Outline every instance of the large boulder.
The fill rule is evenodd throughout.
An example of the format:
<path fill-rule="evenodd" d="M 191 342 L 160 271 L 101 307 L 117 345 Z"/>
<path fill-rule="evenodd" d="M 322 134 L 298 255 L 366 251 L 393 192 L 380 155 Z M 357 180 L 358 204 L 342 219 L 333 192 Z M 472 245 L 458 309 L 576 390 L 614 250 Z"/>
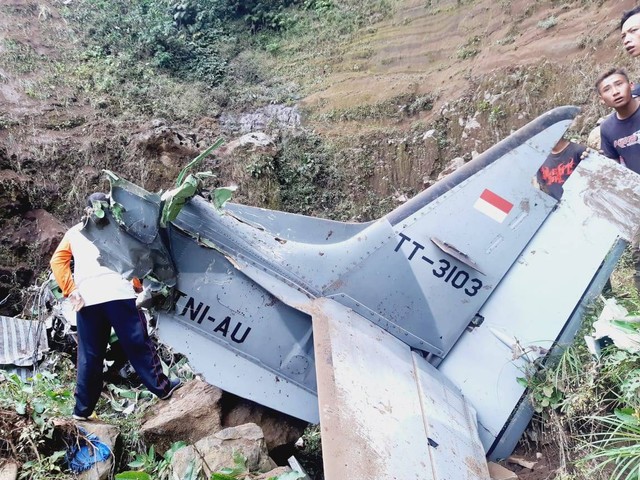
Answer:
<path fill-rule="evenodd" d="M 140 433 L 145 442 L 150 445 L 154 444 L 159 452 L 167 451 L 173 443 L 179 441 L 194 443 L 204 437 L 221 430 L 221 400 L 223 391 L 200 380 L 189 381 L 174 393 L 169 401 L 160 401 L 151 407 L 144 415 Z"/>
<path fill-rule="evenodd" d="M 188 468 L 202 469 L 208 479 L 215 472 L 235 465 L 235 456 L 240 453 L 246 460 L 246 469 L 251 472 L 269 472 L 278 466 L 269 458 L 262 431 L 257 425 L 252 423 L 224 429 L 212 435 L 203 438 L 194 444 L 185 447 L 175 452 L 172 461 L 173 474 L 177 478 L 184 478 Z"/>
<path fill-rule="evenodd" d="M 223 427 L 231 427 L 250 423 L 254 423 L 260 426 L 263 432 L 267 448 L 271 452 L 277 448 L 295 443 L 302 435 L 308 423 L 263 406 L 249 400 L 243 399 L 231 394 L 225 393 L 223 400 L 223 416 L 222 423 Z"/>

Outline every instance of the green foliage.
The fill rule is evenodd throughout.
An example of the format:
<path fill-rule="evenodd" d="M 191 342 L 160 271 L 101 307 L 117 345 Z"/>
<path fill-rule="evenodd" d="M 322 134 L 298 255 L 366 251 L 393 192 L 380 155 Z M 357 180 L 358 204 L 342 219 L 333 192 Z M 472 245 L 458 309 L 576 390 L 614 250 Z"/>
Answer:
<path fill-rule="evenodd" d="M 567 394 L 578 384 L 583 373 L 583 359 L 576 347 L 570 346 L 563 349 L 560 354 L 547 359 L 543 365 L 531 364 L 537 366 L 537 370 L 526 377 L 517 378 L 518 382 L 529 389 L 529 394 L 536 412 L 541 412 L 547 408 L 555 409 L 563 406 Z"/>
<path fill-rule="evenodd" d="M 233 454 L 234 466 L 232 467 L 224 468 L 212 474 L 211 480 L 233 480 L 238 478 L 242 475 L 248 473 L 246 465 L 247 459 L 242 453 L 238 451 L 234 451 Z"/>
<path fill-rule="evenodd" d="M 587 465 L 591 463 L 596 463 L 589 473 L 594 473 L 598 471 L 606 471 L 608 479 L 615 480 L 637 480 L 640 476 L 640 424 L 638 411 L 633 409 L 617 409 L 613 415 L 597 416 L 592 418 L 600 427 L 602 431 L 596 434 L 594 440 L 592 436 L 587 436 L 584 448 L 592 451 L 578 462 Z"/>
<path fill-rule="evenodd" d="M 479 36 L 475 36 L 468 39 L 467 42 L 458 48 L 457 53 L 457 57 L 460 59 L 466 59 L 474 57 L 480 53 L 480 45 L 481 39 Z"/>
<path fill-rule="evenodd" d="M 213 205 L 216 210 L 221 210 L 226 202 L 232 198 L 233 193 L 237 190 L 237 186 L 230 186 L 226 187 L 220 187 L 216 188 L 210 196 Z"/>
<path fill-rule="evenodd" d="M 250 28 L 253 33 L 263 29 L 278 30 L 284 29 L 291 25 L 294 20 L 290 13 L 286 11 L 288 7 L 305 3 L 300 0 L 235 0 L 230 3 L 235 14 L 241 17 Z"/>
<path fill-rule="evenodd" d="M 126 471 L 128 472 L 123 472 L 115 475 L 116 480 L 152 480 L 151 476 L 145 472 L 139 471 Z"/>
<path fill-rule="evenodd" d="M 284 23 L 286 27 L 278 31 L 268 30 L 261 30 L 256 37 L 257 41 L 266 50 L 274 51 L 281 55 L 289 54 L 296 60 L 297 66 L 287 66 L 288 75 L 292 75 L 291 68 L 300 69 L 307 69 L 321 53 L 333 52 L 341 41 L 347 40 L 358 30 L 376 23 L 391 14 L 395 0 L 306 0 L 297 2 L 292 6 L 282 12 L 288 17 Z"/>
<path fill-rule="evenodd" d="M 245 171 L 253 178 L 258 179 L 271 176 L 274 172 L 276 168 L 274 164 L 273 157 L 269 155 L 255 155 L 251 157 L 251 162 L 245 166 Z"/>
<path fill-rule="evenodd" d="M 433 107 L 435 97 L 432 95 L 401 94 L 390 98 L 382 102 L 370 104 L 363 104 L 352 108 L 341 110 L 335 110 L 323 115 L 321 119 L 332 121 L 357 121 L 387 119 L 393 118 L 398 120 L 414 116 L 424 111 L 430 111 Z"/>
<path fill-rule="evenodd" d="M 223 139 L 218 139 L 215 143 L 208 148 L 191 161 L 190 163 L 181 170 L 176 181 L 176 187 L 179 187 L 183 182 L 185 176 L 188 171 L 194 168 L 202 162 L 202 160 L 223 144 Z"/>
<path fill-rule="evenodd" d="M 331 210 L 339 203 L 343 196 L 338 187 L 341 176 L 333 161 L 334 155 L 330 148 L 318 137 L 313 135 L 301 135 L 284 139 L 281 150 L 274 162 L 275 174 L 280 185 L 281 203 L 283 209 L 291 212 L 307 214 Z"/>
<path fill-rule="evenodd" d="M 317 470 L 322 464 L 321 430 L 319 425 L 309 425 L 305 430 L 302 436 L 303 442 L 302 448 L 297 451 L 295 455 L 302 466 L 311 478 L 322 478 L 322 472 Z"/>
<path fill-rule="evenodd" d="M 92 201 L 92 215 L 96 217 L 97 219 L 101 219 L 105 217 L 104 207 L 103 203 L 107 203 L 106 202 L 96 201 Z"/>
<path fill-rule="evenodd" d="M 193 197 L 197 193 L 200 188 L 201 182 L 200 178 L 197 173 L 196 175 L 190 175 L 184 180 L 180 186 L 166 192 L 162 195 L 163 207 L 160 222 L 160 226 L 164 228 L 177 217 L 180 211 L 187 201 Z M 204 172 L 204 176 L 211 175 L 209 172 Z"/>
<path fill-rule="evenodd" d="M 304 0 L 304 8 L 322 14 L 334 9 L 336 6 L 333 0 Z"/>
<path fill-rule="evenodd" d="M 132 468 L 148 470 L 153 470 L 156 466 L 157 461 L 154 446 L 152 445 L 147 452 L 137 453 L 135 455 L 135 459 L 127 464 Z"/>
<path fill-rule="evenodd" d="M 267 480 L 298 480 L 304 478 L 305 478 L 305 474 L 295 471 L 290 471 L 292 472 L 287 472 L 277 476 L 278 477 L 271 477 Z"/>
<path fill-rule="evenodd" d="M 19 376 L 0 371 L 0 408 L 5 410 L 4 421 L 0 423 L 3 439 L 0 445 L 6 454 L 7 448 L 13 455 L 17 455 L 16 461 L 23 462 L 20 479 L 49 480 L 56 478 L 68 478 L 62 471 L 62 458 L 65 452 L 57 450 L 61 447 L 53 441 L 55 427 L 54 419 L 71 415 L 73 403 L 71 376 L 75 370 L 70 361 L 64 356 L 54 354 L 49 357 L 46 367 L 51 371 L 40 371 L 24 382 Z M 7 425 L 13 419 L 19 419 L 15 428 Z M 12 417 L 7 411 L 15 412 Z M 12 431 L 12 427 L 19 430 Z"/>
<path fill-rule="evenodd" d="M 221 43 L 232 40 L 224 28 L 224 21 L 231 11 L 225 1 L 208 0 L 171 5 L 169 1 L 137 0 L 81 0 L 65 8 L 62 13 L 80 34 L 86 32 L 85 37 L 89 44 L 86 52 L 87 56 L 104 60 L 119 59 L 129 65 L 142 62 L 175 75 L 209 82 L 213 84 L 219 83 L 226 73 L 228 56 L 221 52 Z"/>
<path fill-rule="evenodd" d="M 163 207 L 160 222 L 161 228 L 166 228 L 169 222 L 175 220 L 185 203 L 197 193 L 201 188 L 203 179 L 215 176 L 210 172 L 199 172 L 195 174 L 190 174 L 185 178 L 188 171 L 199 165 L 204 158 L 224 142 L 220 139 L 190 162 L 179 174 L 176 181 L 176 188 L 166 192 L 162 195 Z M 220 206 L 230 198 L 230 193 L 227 199 L 222 200 L 227 192 L 218 192 L 219 199 L 222 202 Z"/>
<path fill-rule="evenodd" d="M 53 432 L 53 425 L 51 421 L 54 417 L 67 416 L 71 414 L 73 395 L 70 387 L 62 384 L 57 374 L 45 371 L 37 373 L 34 377 L 29 379 L 25 382 L 15 374 L 4 374 L 6 381 L 0 383 L 0 407 L 13 409 L 17 414 L 31 417 L 36 428 L 35 434 L 45 434 L 50 437 Z"/>
<path fill-rule="evenodd" d="M 488 120 L 490 125 L 495 126 L 499 124 L 501 120 L 507 119 L 507 114 L 505 110 L 504 110 L 502 106 L 496 105 L 491 108 L 489 114 Z"/>
<path fill-rule="evenodd" d="M 0 56 L 0 67 L 20 75 L 24 75 L 36 71 L 41 60 L 40 56 L 27 44 L 10 39 L 2 40 L 3 53 Z"/>
<path fill-rule="evenodd" d="M 36 460 L 25 462 L 20 469 L 20 474 L 18 478 L 21 480 L 50 480 L 52 477 L 62 473 L 61 463 L 67 451 L 62 450 L 55 452 L 49 456 L 41 457 Z"/>
<path fill-rule="evenodd" d="M 136 471 L 128 471 L 117 474 L 115 478 L 119 480 L 135 479 L 142 480 L 150 479 L 167 480 L 172 478 L 172 470 L 171 466 L 175 452 L 186 446 L 185 442 L 180 441 L 172 444 L 162 457 L 158 458 L 153 445 L 145 452 L 135 454 L 135 459 L 128 464 L 129 467 L 136 469 Z"/>

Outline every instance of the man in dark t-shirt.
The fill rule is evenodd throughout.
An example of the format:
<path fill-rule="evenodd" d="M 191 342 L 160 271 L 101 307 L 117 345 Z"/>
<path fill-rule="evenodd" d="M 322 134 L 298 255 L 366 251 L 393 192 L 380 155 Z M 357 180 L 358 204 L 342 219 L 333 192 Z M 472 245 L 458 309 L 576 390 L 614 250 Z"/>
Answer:
<path fill-rule="evenodd" d="M 618 161 L 636 173 L 640 173 L 640 98 L 632 96 L 632 85 L 623 69 L 611 69 L 598 77 L 595 86 L 602 102 L 615 110 L 600 126 L 601 136 L 601 148 L 604 155 Z M 640 255 L 639 240 L 636 236 L 632 243 L 632 256 L 635 267 L 634 282 L 636 288 L 640 293 Z"/>
<path fill-rule="evenodd" d="M 562 138 L 558 142 L 553 148 L 543 164 L 537 174 L 537 180 L 541 190 L 558 200 L 560 200 L 563 193 L 563 185 L 580 161 L 582 156 L 586 149 L 585 147 Z"/>
<path fill-rule="evenodd" d="M 611 69 L 598 77 L 595 86 L 602 102 L 615 110 L 600 126 L 601 140 L 601 148 L 604 155 L 618 161 L 635 172 L 640 174 L 640 98 L 633 97 L 631 92 L 632 86 L 625 71 L 620 69 Z"/>
<path fill-rule="evenodd" d="M 621 41 L 626 52 L 633 57 L 640 57 L 640 6 L 637 6 L 630 10 L 623 12 L 620 23 Z M 633 96 L 640 96 L 640 85 L 634 85 L 632 88 L 632 92 Z"/>

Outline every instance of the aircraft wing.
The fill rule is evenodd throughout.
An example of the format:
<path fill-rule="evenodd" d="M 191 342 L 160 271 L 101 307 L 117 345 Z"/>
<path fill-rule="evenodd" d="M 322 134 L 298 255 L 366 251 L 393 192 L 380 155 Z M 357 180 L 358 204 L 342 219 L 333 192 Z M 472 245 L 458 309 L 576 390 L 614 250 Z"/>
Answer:
<path fill-rule="evenodd" d="M 475 411 L 465 400 L 458 389 L 422 356 L 394 337 L 351 310 L 330 299 L 318 299 L 311 305 L 316 356 L 316 366 L 325 479 L 371 480 L 375 478 L 405 480 L 487 480 L 489 476 L 483 448 L 478 436 Z"/>

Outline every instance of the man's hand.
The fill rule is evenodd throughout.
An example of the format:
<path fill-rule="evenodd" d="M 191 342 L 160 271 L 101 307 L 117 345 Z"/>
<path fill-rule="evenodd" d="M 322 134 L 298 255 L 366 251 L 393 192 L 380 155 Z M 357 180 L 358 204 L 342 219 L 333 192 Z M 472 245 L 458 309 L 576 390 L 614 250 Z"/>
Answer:
<path fill-rule="evenodd" d="M 591 154 L 602 154 L 602 151 L 598 151 L 590 147 L 587 147 L 585 151 L 581 154 L 580 159 L 580 160 L 584 160 L 586 158 Z"/>
<path fill-rule="evenodd" d="M 84 301 L 78 290 L 74 290 L 68 297 L 69 300 L 72 305 L 74 311 L 77 312 L 84 307 L 85 302 Z"/>

